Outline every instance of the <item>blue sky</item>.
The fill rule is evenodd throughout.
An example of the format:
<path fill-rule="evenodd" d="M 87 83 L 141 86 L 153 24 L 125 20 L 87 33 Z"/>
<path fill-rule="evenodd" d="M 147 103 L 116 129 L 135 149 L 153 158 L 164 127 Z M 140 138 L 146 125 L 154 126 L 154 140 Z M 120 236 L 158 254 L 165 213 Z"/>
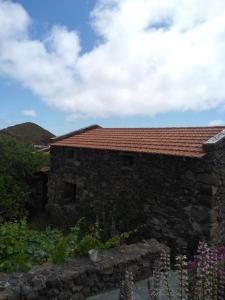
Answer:
<path fill-rule="evenodd" d="M 20 84 L 7 78 L 0 78 L 0 98 L 3 105 L 0 114 L 0 128 L 10 126 L 19 123 L 30 121 L 38 124 L 56 134 L 60 134 L 83 126 L 83 122 L 77 123 L 65 122 L 66 114 L 43 103 L 39 97 L 35 96 L 32 92 L 25 88 Z M 89 24 L 89 16 L 90 12 L 96 0 L 67 0 L 65 6 L 65 1 L 61 0 L 40 0 L 36 1 L 24 0 L 22 1 L 16 1 L 24 7 L 32 18 L 34 22 L 32 29 L 32 35 L 38 38 L 44 35 L 47 29 L 56 24 L 66 25 L 69 29 L 73 30 L 75 28 L 79 31 L 82 38 L 82 47 L 83 51 L 88 51 L 95 45 L 95 35 Z M 37 116 L 35 117 L 23 116 L 22 111 L 31 109 L 37 111 Z M 89 120 L 85 120 L 84 125 L 89 124 Z"/>
<path fill-rule="evenodd" d="M 66 114 L 49 106 L 42 102 L 40 98 L 36 96 L 30 91 L 26 89 L 20 84 L 7 78 L 0 78 L 0 98 L 3 104 L 3 109 L 0 113 L 0 128 L 10 126 L 15 124 L 29 121 L 34 122 L 40 125 L 54 133 L 59 134 L 78 128 L 83 125 L 65 122 Z M 65 1 L 61 0 L 40 0 L 36 1 L 25 0 L 21 1 L 14 1 L 22 4 L 34 21 L 32 28 L 32 35 L 38 38 L 44 35 L 47 29 L 56 24 L 65 25 L 72 30 L 75 28 L 78 29 L 82 38 L 82 45 L 83 51 L 87 51 L 91 49 L 95 43 L 95 35 L 89 24 L 89 14 L 95 2 L 94 0 L 67 0 L 65 6 Z M 29 109 L 34 109 L 37 113 L 36 117 L 23 116 L 22 111 Z"/>
<path fill-rule="evenodd" d="M 116 61 L 121 52 L 126 54 L 127 49 L 121 32 L 121 46 L 111 29 L 118 30 L 119 37 L 121 25 L 118 21 L 120 17 L 120 10 L 108 20 L 105 8 L 99 7 L 94 25 L 90 15 L 96 4 L 96 0 L 40 0 L 36 1 L 26 0 L 19 0 L 12 3 L 19 3 L 32 22 L 29 26 L 29 41 L 41 41 L 44 45 L 47 34 L 57 25 L 64 28 L 66 32 L 75 32 L 71 39 L 74 43 L 76 36 L 79 41 L 79 54 L 77 59 L 81 58 L 79 80 L 74 81 L 74 85 L 80 84 L 79 89 L 87 90 L 87 94 L 74 88 L 74 100 L 71 96 L 72 92 L 62 91 L 60 85 L 60 97 L 51 90 L 43 93 L 45 86 L 36 87 L 34 83 L 29 81 L 26 71 L 22 74 L 17 68 L 18 61 L 13 57 L 13 70 L 1 72 L 0 66 L 0 100 L 2 104 L 0 114 L 0 128 L 23 122 L 32 121 L 42 126 L 57 135 L 92 124 L 97 124 L 107 127 L 140 127 L 195 126 L 199 125 L 206 126 L 210 123 L 222 125 L 225 121 L 224 110 L 224 91 L 220 89 L 221 83 L 215 84 L 214 75 L 203 76 L 198 69 L 194 74 L 200 74 L 198 78 L 192 81 L 181 72 L 189 72 L 189 66 L 180 65 L 175 74 L 169 71 L 165 78 L 175 77 L 179 74 L 179 82 L 161 81 L 151 88 L 151 82 L 155 82 L 156 74 L 146 73 L 133 55 L 123 66 L 123 57 L 120 62 Z M 135 69 L 134 78 L 138 72 L 145 74 L 146 81 L 140 82 L 130 79 L 129 86 L 126 79 L 123 87 L 124 76 L 119 82 L 119 75 L 125 70 L 130 76 Z M 129 48 L 135 55 L 147 58 L 143 65 L 150 61 L 146 53 L 139 52 L 141 48 Z M 137 38 L 137 32 L 130 27 L 124 29 L 125 34 Z M 204 74 L 210 73 L 210 66 L 204 66 L 207 56 L 202 63 L 201 70 L 205 67 Z M 124 7 L 120 7 L 121 11 L 127 9 L 132 17 L 132 8 L 127 8 L 124 3 Z M 200 66 L 195 66 L 196 60 L 189 60 L 195 71 Z M 113 77 L 115 72 L 113 68 L 114 61 L 118 71 L 118 76 Z M 211 49 L 217 53 L 222 48 L 218 39 L 218 49 Z M 102 72 L 103 67 L 111 72 L 107 79 L 108 73 Z M 51 86 L 53 80 L 46 77 L 46 81 Z M 63 40 L 58 38 L 59 34 L 57 30 L 57 40 L 60 44 Z M 115 52 L 118 47 L 122 50 L 115 56 Z M 28 57 L 27 62 L 28 66 L 33 59 Z M 145 95 L 142 91 L 137 92 L 141 87 L 146 91 Z M 83 75 L 83 71 L 89 73 L 90 77 Z M 26 65 L 20 64 L 20 68 L 26 69 Z M 83 104 L 87 96 L 87 107 Z M 68 87 L 71 87 L 69 76 L 68 78 Z M 126 96 L 119 98 L 123 91 Z M 159 19 L 159 23 L 164 24 L 163 19 Z M 177 93 L 172 93 L 173 85 Z M 211 92 L 211 88 L 221 92 Z M 111 60 L 112 67 L 106 63 Z M 62 71 L 69 71 L 65 66 Z M 191 90 L 193 84 L 193 101 Z M 185 92 L 179 90 L 181 85 Z M 161 86 L 159 94 L 157 86 Z M 153 100 L 153 104 L 145 104 Z M 157 62 L 153 67 L 158 68 Z M 205 79 L 205 86 L 201 85 Z M 200 101 L 196 101 L 198 94 Z M 18 10 L 18 19 L 21 12 Z M 16 73 L 20 74 L 15 76 L 11 74 Z M 119 24 L 117 29 L 116 19 Z M 76 49 L 76 45 L 70 49 Z M 36 73 L 32 73 L 35 79 Z M 199 84 L 195 86 L 197 79 Z M 220 61 L 214 62 L 219 65 Z M 184 101 L 178 100 L 183 97 Z M 162 35 L 162 30 L 158 33 Z M 59 56 L 59 60 L 64 58 Z M 57 68 L 62 68 L 60 64 Z M 208 97 L 204 96 L 208 92 Z M 87 53 L 87 62 L 85 58 Z M 0 4 L 5 1 L 1 0 Z M 163 97 L 168 100 L 164 101 Z M 152 23 L 156 23 L 153 19 Z M 108 88 L 104 89 L 108 84 Z"/>

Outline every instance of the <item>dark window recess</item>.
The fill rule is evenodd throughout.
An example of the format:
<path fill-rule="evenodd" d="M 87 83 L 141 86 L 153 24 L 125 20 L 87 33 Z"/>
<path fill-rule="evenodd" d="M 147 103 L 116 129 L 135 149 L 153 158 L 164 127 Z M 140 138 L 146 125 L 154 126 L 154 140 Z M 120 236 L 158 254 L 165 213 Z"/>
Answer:
<path fill-rule="evenodd" d="M 67 182 L 64 182 L 64 197 L 71 202 L 75 201 L 76 200 L 76 196 L 77 190 L 76 184 L 71 183 Z"/>
<path fill-rule="evenodd" d="M 66 155 L 67 159 L 73 159 L 74 157 L 74 151 L 70 149 L 69 148 L 66 152 Z"/>
<path fill-rule="evenodd" d="M 134 163 L 134 157 L 131 155 L 124 155 L 123 158 L 123 166 L 130 167 L 132 167 Z"/>

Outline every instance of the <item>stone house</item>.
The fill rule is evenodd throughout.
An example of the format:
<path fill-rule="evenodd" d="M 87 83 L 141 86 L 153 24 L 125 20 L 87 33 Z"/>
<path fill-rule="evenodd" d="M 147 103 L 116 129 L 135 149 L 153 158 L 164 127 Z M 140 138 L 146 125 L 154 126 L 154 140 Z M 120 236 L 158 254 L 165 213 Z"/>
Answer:
<path fill-rule="evenodd" d="M 202 239 L 218 241 L 224 237 L 225 189 L 225 127 L 192 127 L 170 128 L 104 128 L 94 125 L 54 139 L 51 148 L 51 170 L 49 176 L 48 194 L 49 198 L 47 208 L 50 218 L 61 225 L 72 225 L 83 216 L 92 222 L 98 221 L 108 233 L 120 232 L 138 228 L 138 236 L 145 238 L 152 237 L 164 242 L 173 247 L 187 247 L 191 249 Z"/>

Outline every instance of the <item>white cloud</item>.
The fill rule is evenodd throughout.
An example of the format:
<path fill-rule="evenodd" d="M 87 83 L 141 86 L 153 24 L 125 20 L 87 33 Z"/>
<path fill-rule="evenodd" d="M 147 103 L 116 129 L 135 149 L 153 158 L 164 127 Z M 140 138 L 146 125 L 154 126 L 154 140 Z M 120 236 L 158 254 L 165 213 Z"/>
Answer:
<path fill-rule="evenodd" d="M 36 117 L 37 115 L 36 111 L 32 109 L 27 109 L 29 110 L 24 110 L 22 111 L 22 115 L 29 117 Z"/>
<path fill-rule="evenodd" d="M 220 119 L 216 120 L 213 120 L 209 122 L 208 126 L 224 126 L 225 124 L 225 122 L 222 120 L 218 120 Z"/>
<path fill-rule="evenodd" d="M 14 122 L 12 120 L 8 119 L 4 122 L 8 125 L 10 125 Z"/>
<path fill-rule="evenodd" d="M 13 121 L 8 119 L 2 118 L 0 118 L 0 129 L 7 127 L 13 124 Z"/>
<path fill-rule="evenodd" d="M 33 22 L 21 5 L 8 1 L 0 0 L 0 74 L 4 75 L 19 81 L 48 104 L 71 114 L 70 120 L 80 117 L 118 116 L 139 115 L 153 115 L 160 112 L 193 110 L 198 111 L 225 105 L 225 1 L 217 0 L 151 0 L 99 0 L 91 16 L 93 26 L 102 41 L 88 53 L 81 54 L 79 36 L 76 31 L 69 31 L 64 27 L 55 25 L 44 40 L 34 40 L 29 35 L 29 25 Z"/>

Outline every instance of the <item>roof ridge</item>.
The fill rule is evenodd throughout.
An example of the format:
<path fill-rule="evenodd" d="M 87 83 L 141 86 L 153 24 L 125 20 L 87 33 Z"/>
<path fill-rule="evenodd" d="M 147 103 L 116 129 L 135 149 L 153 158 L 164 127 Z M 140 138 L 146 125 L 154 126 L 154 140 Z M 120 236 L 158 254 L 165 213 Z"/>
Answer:
<path fill-rule="evenodd" d="M 116 129 L 114 130 L 121 129 L 138 129 L 142 130 L 143 129 L 156 129 L 160 130 L 161 129 L 211 129 L 224 128 L 225 130 L 225 126 L 221 126 L 223 125 L 219 126 L 179 126 L 157 127 L 100 127 L 103 129 Z"/>

